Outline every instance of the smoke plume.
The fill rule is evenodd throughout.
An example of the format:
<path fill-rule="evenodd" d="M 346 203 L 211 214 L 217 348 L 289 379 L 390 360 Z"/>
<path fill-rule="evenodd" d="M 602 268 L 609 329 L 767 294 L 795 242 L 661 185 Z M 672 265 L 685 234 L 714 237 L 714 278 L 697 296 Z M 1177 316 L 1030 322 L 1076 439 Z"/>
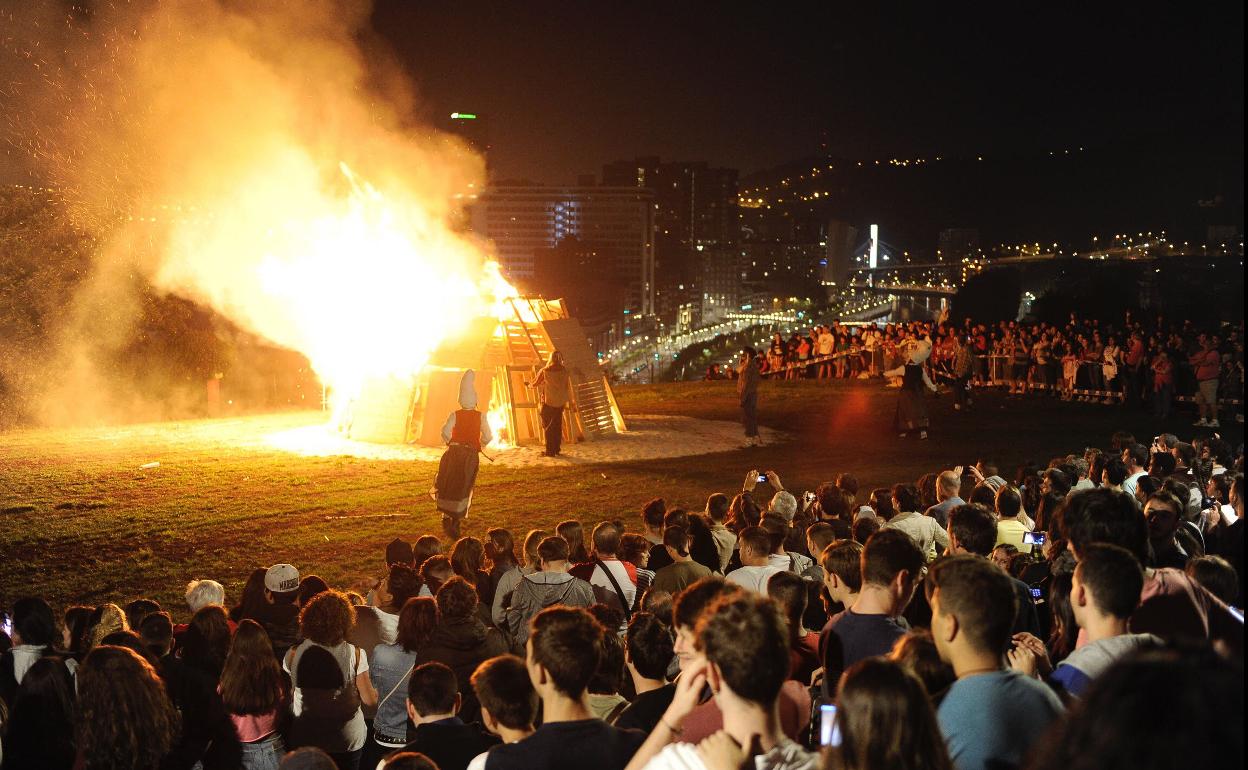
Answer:
<path fill-rule="evenodd" d="M 54 423 L 126 413 L 144 394 L 122 392 L 100 361 L 126 343 L 137 315 L 136 279 L 210 307 L 248 331 L 305 354 L 321 377 L 343 387 L 364 376 L 409 373 L 456 323 L 447 319 L 458 305 L 482 305 L 483 256 L 454 226 L 461 199 L 485 178 L 482 160 L 461 143 L 422 124 L 413 90 L 369 29 L 370 4 L 361 0 L 186 0 L 115 2 L 82 5 L 35 1 L 7 15 L 0 88 L 9 156 L 20 155 L 61 197 L 72 222 L 93 238 L 90 270 L 71 298 L 46 366 L 43 418 Z"/>

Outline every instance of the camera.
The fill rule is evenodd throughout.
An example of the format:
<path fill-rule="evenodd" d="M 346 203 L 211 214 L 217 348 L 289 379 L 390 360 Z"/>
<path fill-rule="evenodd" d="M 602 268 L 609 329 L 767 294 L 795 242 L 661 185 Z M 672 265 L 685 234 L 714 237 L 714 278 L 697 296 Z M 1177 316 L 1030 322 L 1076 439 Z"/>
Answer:
<path fill-rule="evenodd" d="M 759 474 L 757 478 L 757 483 L 767 483 L 768 481 L 766 474 Z"/>
<path fill-rule="evenodd" d="M 1043 532 L 1027 532 L 1023 534 L 1022 541 L 1024 545 L 1044 545 L 1046 538 L 1046 534 Z"/>

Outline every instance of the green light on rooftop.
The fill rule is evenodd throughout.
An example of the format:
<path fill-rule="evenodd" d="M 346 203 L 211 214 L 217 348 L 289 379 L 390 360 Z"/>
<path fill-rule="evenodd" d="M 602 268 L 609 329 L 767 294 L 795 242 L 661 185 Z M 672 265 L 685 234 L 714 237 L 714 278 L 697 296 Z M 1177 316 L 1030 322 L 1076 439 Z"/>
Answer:
<path fill-rule="evenodd" d="M 454 112 L 450 115 L 452 120 L 473 120 L 477 119 L 477 114 L 467 113 Z"/>

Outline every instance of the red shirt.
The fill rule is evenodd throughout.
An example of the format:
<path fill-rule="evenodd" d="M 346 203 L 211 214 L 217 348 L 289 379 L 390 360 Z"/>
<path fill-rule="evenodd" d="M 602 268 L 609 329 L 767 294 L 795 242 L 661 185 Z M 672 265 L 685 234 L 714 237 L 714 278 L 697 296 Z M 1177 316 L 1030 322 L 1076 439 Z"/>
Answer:
<path fill-rule="evenodd" d="M 1199 352 L 1190 357 L 1189 361 L 1195 369 L 1195 375 L 1198 381 L 1204 381 L 1218 378 L 1221 367 L 1221 359 L 1219 353 L 1215 350 L 1208 350 Z"/>

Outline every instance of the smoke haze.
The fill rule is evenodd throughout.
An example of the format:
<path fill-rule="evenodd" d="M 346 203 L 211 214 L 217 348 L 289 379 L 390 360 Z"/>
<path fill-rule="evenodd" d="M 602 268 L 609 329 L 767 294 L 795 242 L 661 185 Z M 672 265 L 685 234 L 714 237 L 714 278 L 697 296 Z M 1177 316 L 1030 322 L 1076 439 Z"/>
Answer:
<path fill-rule="evenodd" d="M 7 155 L 59 192 L 71 222 L 93 239 L 90 270 L 72 297 L 60 298 L 68 307 L 52 336 L 56 344 L 41 360 L 46 376 L 7 374 L 9 382 L 46 383 L 39 414 L 46 423 L 93 422 L 136 413 L 146 394 L 121 391 L 101 361 L 125 346 L 139 312 L 136 281 L 208 306 L 250 332 L 307 355 L 320 377 L 345 387 L 360 376 L 412 372 L 438 338 L 453 331 L 453 309 L 483 307 L 483 254 L 452 227 L 463 194 L 484 182 L 483 161 L 457 140 L 420 125 L 414 91 L 369 33 L 370 4 L 356 0 L 235 0 L 95 3 L 84 10 L 57 2 L 35 2 L 6 13 L 0 101 L 5 110 Z"/>

